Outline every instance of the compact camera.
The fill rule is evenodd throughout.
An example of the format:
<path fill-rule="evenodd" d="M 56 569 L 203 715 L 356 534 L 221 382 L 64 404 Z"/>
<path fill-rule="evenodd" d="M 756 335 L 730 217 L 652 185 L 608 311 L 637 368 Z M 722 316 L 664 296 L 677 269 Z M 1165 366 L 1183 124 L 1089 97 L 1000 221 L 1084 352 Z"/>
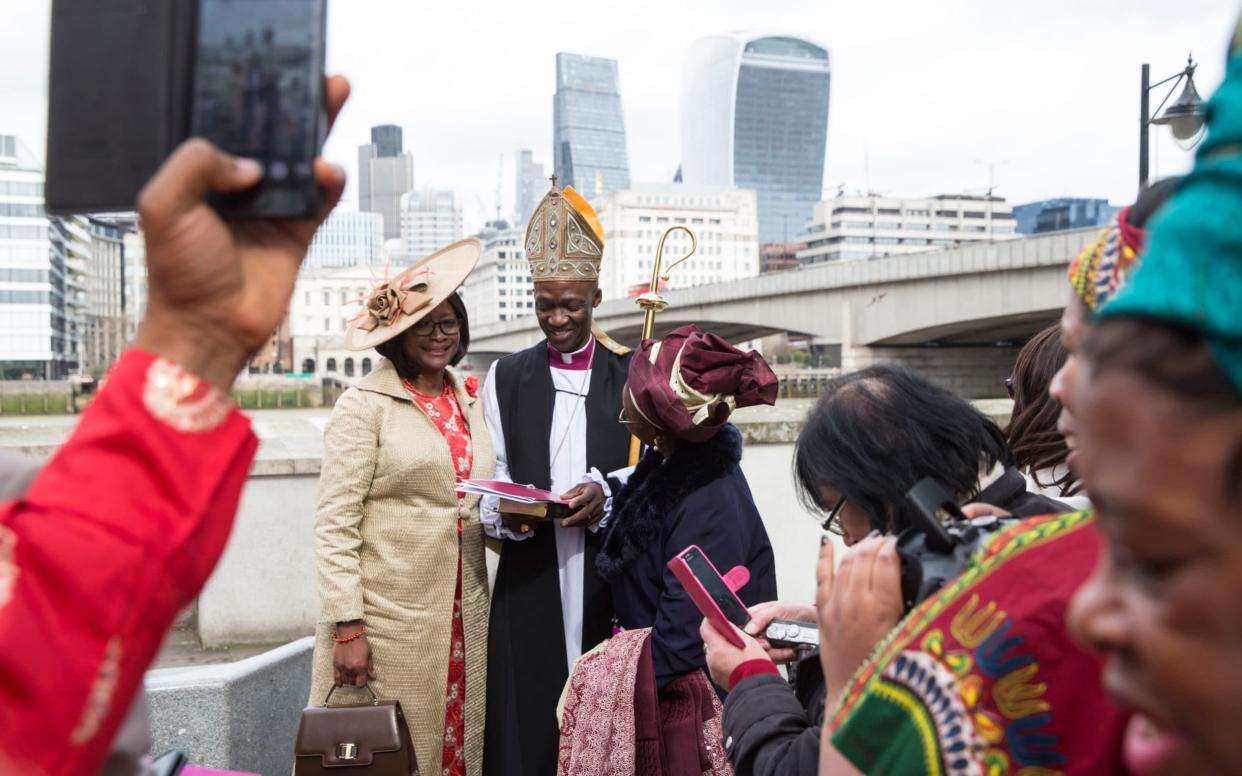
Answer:
<path fill-rule="evenodd" d="M 819 633 L 817 624 L 778 619 L 771 621 L 765 631 L 765 637 L 774 647 L 789 648 L 797 648 L 801 647 L 814 648 L 819 648 Z"/>

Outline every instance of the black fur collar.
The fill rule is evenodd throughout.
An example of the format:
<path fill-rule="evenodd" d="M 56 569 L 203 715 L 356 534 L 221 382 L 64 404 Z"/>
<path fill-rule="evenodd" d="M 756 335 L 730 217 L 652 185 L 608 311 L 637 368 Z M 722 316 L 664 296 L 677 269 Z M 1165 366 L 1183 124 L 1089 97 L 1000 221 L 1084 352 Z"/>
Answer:
<path fill-rule="evenodd" d="M 614 499 L 613 509 L 603 545 L 596 559 L 596 567 L 602 578 L 608 580 L 614 579 L 646 551 L 658 536 L 664 519 L 673 513 L 686 497 L 729 473 L 740 462 L 742 454 L 742 437 L 734 426 L 727 424 L 711 439 L 703 443 L 683 445 L 668 460 L 654 450 L 648 450 L 622 490 Z"/>

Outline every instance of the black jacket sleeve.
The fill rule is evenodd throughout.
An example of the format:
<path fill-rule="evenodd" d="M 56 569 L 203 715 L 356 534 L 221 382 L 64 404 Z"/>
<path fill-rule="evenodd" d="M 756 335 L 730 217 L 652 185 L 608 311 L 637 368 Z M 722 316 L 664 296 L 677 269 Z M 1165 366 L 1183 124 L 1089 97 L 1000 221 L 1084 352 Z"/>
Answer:
<path fill-rule="evenodd" d="M 723 724 L 726 752 L 737 776 L 813 776 L 817 773 L 821 721 L 810 719 L 790 686 L 782 677 L 770 674 L 749 677 L 741 681 L 727 697 L 724 705 Z"/>

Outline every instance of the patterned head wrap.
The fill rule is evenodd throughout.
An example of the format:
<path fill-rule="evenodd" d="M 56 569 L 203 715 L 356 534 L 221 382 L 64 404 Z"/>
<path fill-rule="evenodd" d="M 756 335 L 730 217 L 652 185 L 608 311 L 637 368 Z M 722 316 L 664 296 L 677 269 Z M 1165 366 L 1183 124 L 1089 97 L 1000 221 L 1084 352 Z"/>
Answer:
<path fill-rule="evenodd" d="M 1069 279 L 1074 290 L 1092 312 L 1098 312 L 1103 305 L 1108 302 L 1126 281 L 1136 262 L 1144 241 L 1145 231 L 1131 224 L 1128 218 L 1131 208 L 1127 207 L 1118 212 L 1107 227 L 1083 249 L 1071 263 L 1069 270 Z"/>
<path fill-rule="evenodd" d="M 1207 104 L 1208 135 L 1198 150 L 1194 167 L 1182 182 L 1177 192 L 1155 218 L 1145 258 L 1128 286 L 1100 312 L 1104 318 L 1120 315 L 1151 317 L 1190 327 L 1205 339 L 1219 364 L 1242 392 L 1242 53 L 1236 53 L 1228 64 L 1225 80 Z"/>
<path fill-rule="evenodd" d="M 688 442 L 702 442 L 712 438 L 727 421 L 735 408 L 760 404 L 775 405 L 779 381 L 759 353 L 741 351 L 717 335 L 699 331 L 693 324 L 677 329 L 664 340 L 646 340 L 641 343 L 630 364 L 626 389 L 635 408 L 652 425 Z"/>

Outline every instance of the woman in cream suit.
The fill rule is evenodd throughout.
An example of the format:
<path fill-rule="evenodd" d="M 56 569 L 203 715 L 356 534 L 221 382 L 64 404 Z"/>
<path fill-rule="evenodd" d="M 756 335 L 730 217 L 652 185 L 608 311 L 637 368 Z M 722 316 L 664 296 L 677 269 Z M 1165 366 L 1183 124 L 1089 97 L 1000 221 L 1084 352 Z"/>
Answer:
<path fill-rule="evenodd" d="M 482 247 L 478 240 L 466 240 L 435 253 L 373 291 L 347 333 L 347 346 L 356 351 L 375 347 L 386 359 L 339 398 L 327 427 L 316 520 L 317 557 L 321 612 L 314 657 L 311 703 L 321 705 L 334 686 L 333 704 L 370 700 L 365 684 L 382 700 L 399 700 L 405 712 L 421 772 L 473 776 L 481 772 L 486 679 L 486 635 L 489 603 L 483 539 L 476 496 L 460 495 L 455 486 L 461 479 L 490 477 L 495 462 L 478 395 L 478 378 L 465 378 L 452 368 L 465 354 L 469 336 L 465 308 L 455 292 L 476 263 Z"/>

